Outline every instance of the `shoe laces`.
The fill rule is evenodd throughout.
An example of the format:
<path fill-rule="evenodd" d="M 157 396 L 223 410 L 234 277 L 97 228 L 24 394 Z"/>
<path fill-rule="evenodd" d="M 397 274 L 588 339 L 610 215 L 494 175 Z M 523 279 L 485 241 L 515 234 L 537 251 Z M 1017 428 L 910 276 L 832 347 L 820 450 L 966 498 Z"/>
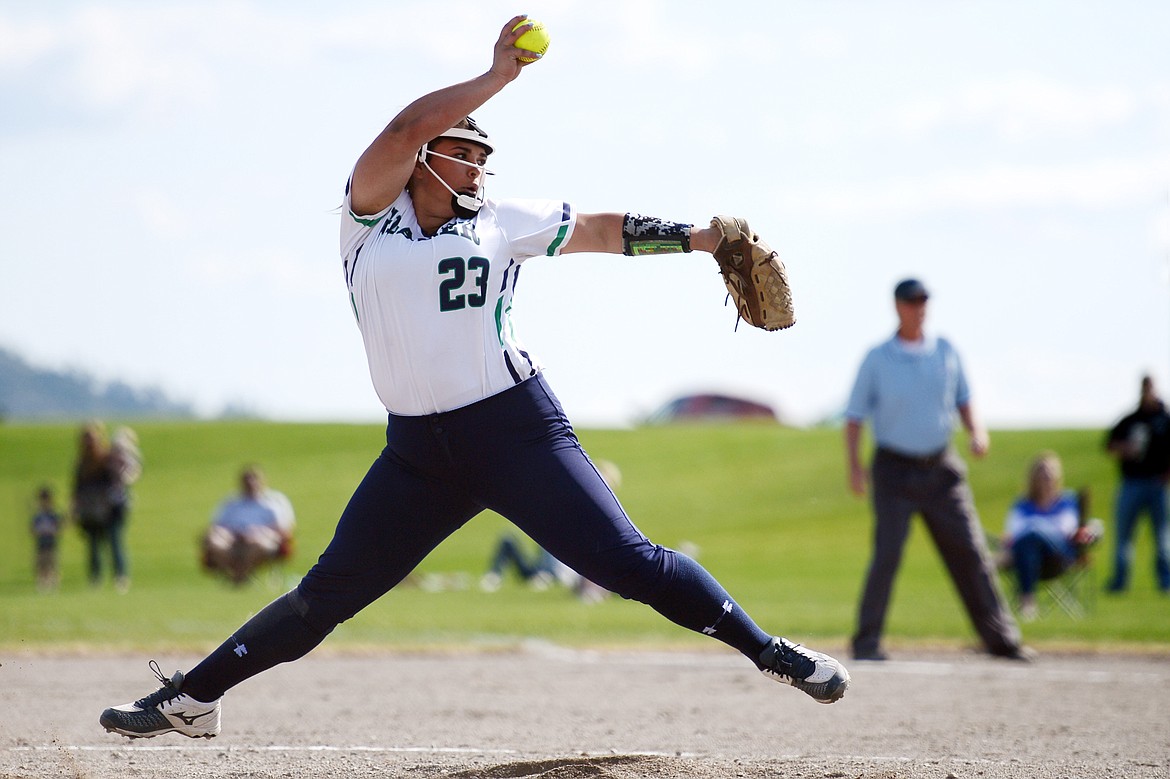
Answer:
<path fill-rule="evenodd" d="M 171 700 L 182 694 L 172 678 L 167 678 L 162 672 L 156 660 L 150 660 L 149 667 L 163 685 L 159 690 L 135 702 L 135 707 L 143 710 L 154 707 Z"/>
<path fill-rule="evenodd" d="M 773 642 L 774 651 L 772 668 L 767 669 L 779 676 L 797 680 L 803 680 L 816 673 L 816 661 L 808 655 L 800 644 L 793 644 L 781 639 Z"/>

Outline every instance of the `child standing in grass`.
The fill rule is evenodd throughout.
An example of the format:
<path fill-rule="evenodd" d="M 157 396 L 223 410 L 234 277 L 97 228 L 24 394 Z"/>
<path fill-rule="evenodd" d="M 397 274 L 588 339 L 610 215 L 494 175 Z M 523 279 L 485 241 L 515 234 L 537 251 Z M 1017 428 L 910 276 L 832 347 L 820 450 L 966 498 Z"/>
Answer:
<path fill-rule="evenodd" d="M 55 507 L 54 495 L 51 487 L 43 486 L 37 492 L 37 510 L 31 521 L 31 531 L 34 537 L 36 555 L 35 560 L 36 578 L 38 589 L 44 592 L 55 590 L 59 583 L 59 574 L 57 554 L 58 540 L 63 522 L 62 517 Z"/>

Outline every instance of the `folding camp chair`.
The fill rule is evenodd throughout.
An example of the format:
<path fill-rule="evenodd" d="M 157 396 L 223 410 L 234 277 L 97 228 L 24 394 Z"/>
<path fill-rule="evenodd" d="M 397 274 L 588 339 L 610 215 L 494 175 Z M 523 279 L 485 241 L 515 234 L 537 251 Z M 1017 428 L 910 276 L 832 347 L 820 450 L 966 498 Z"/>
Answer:
<path fill-rule="evenodd" d="M 1103 536 L 1103 522 L 1099 519 L 1089 517 L 1089 495 L 1087 489 L 1081 489 L 1077 494 L 1078 512 L 1078 529 L 1074 537 L 1074 543 L 1077 553 L 1075 560 L 1067 567 L 1041 571 L 1037 602 L 1042 614 L 1057 608 L 1073 619 L 1081 619 L 1094 608 L 1097 588 L 1092 565 L 1091 551 Z"/>
<path fill-rule="evenodd" d="M 1103 524 L 1101 520 L 1089 517 L 1089 494 L 1085 488 L 1077 493 L 1078 512 L 1078 529 L 1074 537 L 1074 544 L 1077 554 L 1073 562 L 1067 566 L 1049 562 L 1041 570 L 1036 595 L 1038 616 L 1043 616 L 1055 610 L 1061 611 L 1073 619 L 1081 619 L 1095 607 L 1096 585 L 1091 551 L 1103 534 Z M 1001 573 L 1008 574 L 1012 571 L 1010 553 L 998 548 L 998 539 L 992 539 L 993 548 L 1000 550 L 997 556 L 998 567 Z"/>

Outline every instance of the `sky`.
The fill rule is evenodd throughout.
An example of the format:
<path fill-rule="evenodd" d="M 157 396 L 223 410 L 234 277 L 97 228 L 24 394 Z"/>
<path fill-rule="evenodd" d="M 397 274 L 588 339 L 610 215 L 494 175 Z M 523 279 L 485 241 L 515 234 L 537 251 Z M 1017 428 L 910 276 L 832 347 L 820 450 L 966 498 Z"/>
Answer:
<path fill-rule="evenodd" d="M 579 254 L 528 261 L 515 298 L 515 327 L 579 427 L 629 425 L 678 393 L 729 392 L 774 405 L 787 421 L 807 425 L 840 412 L 865 351 L 894 332 L 892 288 L 904 276 L 918 276 L 931 291 L 927 329 L 959 347 L 980 415 L 993 427 L 1105 427 L 1133 407 L 1145 372 L 1170 396 L 1170 8 L 1165 2 L 754 0 L 725 4 L 687 0 L 531 0 L 525 7 L 488 0 L 311 3 L 292 0 L 159 0 L 151 2 L 0 2 L 0 343 L 39 367 L 79 369 L 101 379 L 157 387 L 209 417 L 232 405 L 278 420 L 376 421 L 383 418 L 349 306 L 338 253 L 338 205 L 352 163 L 394 114 L 418 96 L 485 72 L 502 23 L 521 11 L 545 23 L 553 39 L 547 55 L 474 114 L 497 142 L 488 196 L 567 199 L 581 211 L 631 211 L 704 225 L 714 213 L 741 215 L 777 250 L 789 269 L 798 321 L 793 329 L 769 334 L 737 323 L 712 257 L 699 253 L 648 258 Z"/>

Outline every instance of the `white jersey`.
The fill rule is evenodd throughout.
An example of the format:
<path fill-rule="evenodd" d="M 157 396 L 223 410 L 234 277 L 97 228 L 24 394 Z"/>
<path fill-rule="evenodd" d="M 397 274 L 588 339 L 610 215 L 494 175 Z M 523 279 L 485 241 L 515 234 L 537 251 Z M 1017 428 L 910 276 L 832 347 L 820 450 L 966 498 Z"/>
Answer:
<path fill-rule="evenodd" d="M 473 219 L 452 219 L 430 238 L 421 233 L 409 193 L 404 191 L 389 207 L 371 217 L 353 214 L 347 183 L 341 229 L 341 254 L 352 307 L 364 340 L 373 386 L 388 412 L 413 416 L 449 411 L 499 393 L 538 373 L 542 368 L 514 336 L 510 320 L 512 300 L 521 265 L 529 256 L 556 256 L 572 236 L 577 214 L 567 203 L 538 200 L 487 200 Z"/>

